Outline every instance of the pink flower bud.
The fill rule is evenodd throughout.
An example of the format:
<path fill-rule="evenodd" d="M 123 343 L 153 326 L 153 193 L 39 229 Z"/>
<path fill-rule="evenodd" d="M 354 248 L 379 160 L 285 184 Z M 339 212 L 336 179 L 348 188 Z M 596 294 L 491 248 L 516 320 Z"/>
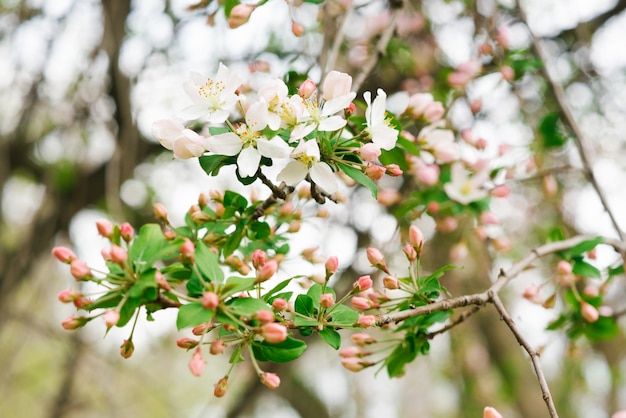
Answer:
<path fill-rule="evenodd" d="M 381 149 L 377 144 L 373 143 L 368 143 L 360 147 L 358 151 L 359 154 L 364 161 L 373 162 L 381 155 Z"/>
<path fill-rule="evenodd" d="M 437 221 L 436 225 L 438 230 L 442 232 L 443 233 L 448 233 L 452 232 L 456 230 L 458 226 L 458 221 L 455 217 L 451 216 L 448 216 L 444 218 Z"/>
<path fill-rule="evenodd" d="M 611 417 L 612 418 L 626 418 L 626 410 L 622 410 L 614 413 Z"/>
<path fill-rule="evenodd" d="M 547 197 L 551 197 L 555 196 L 558 191 L 559 185 L 558 187 L 558 183 L 556 179 L 553 175 L 550 174 L 543 177 L 542 186 L 543 191 L 544 193 Z"/>
<path fill-rule="evenodd" d="M 78 298 L 73 301 L 74 306 L 79 309 L 83 309 L 87 310 L 89 306 L 94 302 L 91 298 L 80 297 L 82 298 Z"/>
<path fill-rule="evenodd" d="M 512 248 L 512 244 L 508 237 L 502 236 L 500 236 L 498 237 L 493 238 L 492 243 L 493 246 L 496 251 L 502 253 L 510 251 Z"/>
<path fill-rule="evenodd" d="M 360 357 L 362 353 L 362 350 L 357 347 L 351 346 L 349 347 L 345 347 L 339 350 L 338 354 L 342 357 L 345 358 L 356 357 Z"/>
<path fill-rule="evenodd" d="M 75 330 L 84 326 L 90 319 L 90 318 L 79 316 L 73 315 L 63 320 L 61 324 L 64 329 L 69 330 Z"/>
<path fill-rule="evenodd" d="M 105 261 L 111 261 L 111 254 L 110 249 L 104 248 L 102 248 L 100 252 L 102 257 Z"/>
<path fill-rule="evenodd" d="M 298 95 L 303 98 L 306 99 L 310 98 L 316 91 L 317 89 L 316 84 L 310 79 L 308 78 L 299 86 L 298 91 Z"/>
<path fill-rule="evenodd" d="M 356 105 L 352 102 L 344 109 L 344 116 L 347 118 L 351 116 L 355 113 L 356 109 Z"/>
<path fill-rule="evenodd" d="M 542 301 L 539 296 L 540 291 L 540 287 L 536 285 L 531 285 L 526 288 L 523 293 L 523 297 L 529 301 L 533 303 L 542 303 Z"/>
<path fill-rule="evenodd" d="M 328 308 L 335 304 L 334 296 L 333 295 L 329 293 L 325 293 L 320 296 L 320 305 L 324 308 Z"/>
<path fill-rule="evenodd" d="M 132 226 L 127 222 L 125 222 L 120 225 L 120 234 L 123 239 L 127 242 L 131 241 L 134 235 L 134 230 Z"/>
<path fill-rule="evenodd" d="M 423 117 L 427 122 L 431 123 L 439 121 L 445 113 L 445 109 L 442 103 L 437 101 L 434 101 L 427 104 L 423 112 Z"/>
<path fill-rule="evenodd" d="M 253 316 L 253 318 L 257 320 L 260 324 L 265 324 L 269 323 L 274 322 L 274 313 L 268 310 L 260 310 L 256 312 L 255 312 Z"/>
<path fill-rule="evenodd" d="M 356 297 L 352 297 L 351 302 L 352 307 L 358 310 L 366 310 L 371 308 L 371 304 L 369 299 L 362 297 L 354 296 Z"/>
<path fill-rule="evenodd" d="M 418 181 L 425 185 L 429 186 L 437 184 L 439 182 L 440 170 L 439 166 L 435 164 L 431 164 L 429 165 L 424 165 L 420 166 L 417 170 L 416 176 Z"/>
<path fill-rule="evenodd" d="M 384 175 L 385 173 L 385 169 L 384 167 L 373 164 L 371 165 L 370 165 L 365 169 L 365 173 L 369 178 L 373 180 L 377 180 L 381 179 Z"/>
<path fill-rule="evenodd" d="M 206 324 L 204 323 L 194 327 L 192 330 L 192 334 L 198 336 L 200 336 L 204 334 L 212 329 Z"/>
<path fill-rule="evenodd" d="M 500 72 L 504 80 L 509 81 L 513 81 L 515 78 L 515 72 L 513 68 L 507 65 L 503 65 L 505 66 L 500 67 Z"/>
<path fill-rule="evenodd" d="M 215 355 L 221 354 L 225 349 L 226 345 L 223 340 L 217 339 L 219 340 L 214 340 L 210 345 L 210 354 Z"/>
<path fill-rule="evenodd" d="M 440 207 L 439 203 L 435 201 L 432 201 L 427 204 L 427 212 L 432 215 L 438 213 L 440 209 Z"/>
<path fill-rule="evenodd" d="M 327 259 L 325 266 L 326 276 L 328 277 L 336 272 L 338 268 L 338 259 L 336 256 L 332 256 Z"/>
<path fill-rule="evenodd" d="M 590 323 L 596 322 L 599 318 L 599 313 L 597 309 L 589 303 L 582 301 L 581 304 L 581 314 L 586 321 Z"/>
<path fill-rule="evenodd" d="M 376 323 L 376 317 L 373 315 L 361 315 L 357 321 L 358 325 L 363 328 L 367 328 L 375 325 Z"/>
<path fill-rule="evenodd" d="M 383 279 L 383 286 L 387 289 L 392 290 L 400 288 L 400 284 L 398 279 L 396 277 L 387 275 Z M 410 248 L 414 251 L 415 251 L 412 247 L 408 247 Z"/>
<path fill-rule="evenodd" d="M 75 258 L 70 264 L 70 271 L 72 276 L 78 280 L 82 280 L 87 278 L 91 276 L 91 272 L 88 266 L 83 262 Z"/>
<path fill-rule="evenodd" d="M 218 307 L 219 303 L 219 297 L 216 293 L 212 292 L 205 292 L 202 297 L 201 299 L 201 303 L 204 308 L 208 310 L 213 310 Z"/>
<path fill-rule="evenodd" d="M 116 264 L 123 265 L 125 264 L 128 257 L 128 255 L 126 251 L 120 247 L 116 245 L 113 245 L 109 251 L 111 261 L 115 262 Z"/>
<path fill-rule="evenodd" d="M 587 257 L 592 260 L 595 260 L 597 257 L 597 250 L 596 248 L 592 248 L 594 249 L 588 251 L 587 253 Z"/>
<path fill-rule="evenodd" d="M 409 234 L 408 232 L 409 239 L 409 243 L 418 251 L 421 249 L 424 243 L 424 236 L 422 232 L 419 228 L 412 224 L 409 228 Z"/>
<path fill-rule="evenodd" d="M 368 247 L 366 250 L 367 257 L 372 266 L 379 268 L 383 266 L 385 266 L 385 261 L 383 256 L 381 252 L 377 249 L 373 247 Z"/>
<path fill-rule="evenodd" d="M 504 198 L 510 195 L 510 190 L 508 186 L 504 185 L 499 185 L 495 187 L 490 191 L 490 192 L 492 196 L 500 198 Z"/>
<path fill-rule="evenodd" d="M 263 282 L 269 279 L 277 272 L 278 268 L 278 263 L 273 259 L 265 263 L 261 268 L 257 270 L 256 278 L 256 282 L 259 283 Z"/>
<path fill-rule="evenodd" d="M 600 316 L 606 317 L 610 317 L 614 315 L 614 312 L 612 308 L 608 306 L 604 305 L 598 308 L 598 312 Z"/>
<path fill-rule="evenodd" d="M 409 262 L 414 262 L 417 258 L 417 252 L 414 247 L 410 244 L 407 243 L 403 249 L 403 251 L 405 254 Z"/>
<path fill-rule="evenodd" d="M 188 338 L 184 337 L 186 338 L 181 338 L 176 341 L 177 346 L 181 348 L 189 350 L 189 349 L 197 347 L 197 346 L 199 342 L 197 340 L 190 338 Z"/>
<path fill-rule="evenodd" d="M 489 211 L 485 211 L 480 214 L 480 222 L 485 225 L 497 225 L 500 223 L 498 218 L 494 213 Z"/>
<path fill-rule="evenodd" d="M 267 255 L 263 250 L 258 249 L 253 252 L 252 257 L 252 263 L 254 268 L 258 270 L 258 269 L 264 265 L 267 261 L 268 260 Z"/>
<path fill-rule="evenodd" d="M 304 33 L 304 27 L 300 24 L 294 20 L 292 20 L 291 30 L 295 37 L 301 37 Z"/>
<path fill-rule="evenodd" d="M 353 334 L 350 338 L 353 343 L 357 345 L 362 347 L 366 345 L 372 344 L 377 342 L 377 340 L 373 337 L 366 333 L 360 332 L 362 333 L 357 333 Z"/>
<path fill-rule="evenodd" d="M 234 7 L 233 7 L 228 18 L 228 24 L 231 29 L 237 28 L 248 22 L 251 14 L 256 7 L 253 5 L 242 4 L 238 4 Z"/>
<path fill-rule="evenodd" d="M 128 339 L 129 340 L 124 340 L 121 346 L 120 347 L 120 354 L 123 358 L 127 359 L 131 357 L 134 351 L 134 344 L 132 340 Z"/>
<path fill-rule="evenodd" d="M 166 277 L 160 272 L 162 271 L 157 270 L 155 274 L 155 280 L 158 286 L 162 289 L 167 291 L 171 291 L 171 287 L 167 281 Z"/>
<path fill-rule="evenodd" d="M 60 302 L 65 303 L 71 303 L 80 298 L 84 295 L 83 294 L 79 292 L 73 291 L 68 289 L 62 291 L 58 293 L 57 298 Z"/>
<path fill-rule="evenodd" d="M 268 343 L 272 344 L 276 344 L 285 341 L 287 338 L 287 329 L 285 326 L 278 323 L 270 323 L 262 326 L 261 329 L 261 334 Z"/>
<path fill-rule="evenodd" d="M 217 382 L 214 388 L 214 396 L 219 398 L 224 396 L 226 394 L 228 383 L 228 376 L 224 376 Z"/>
<path fill-rule="evenodd" d="M 483 418 L 503 418 L 502 416 L 495 408 L 491 407 L 485 407 L 483 413 Z"/>
<path fill-rule="evenodd" d="M 265 385 L 267 387 L 273 390 L 279 387 L 280 383 L 280 379 L 279 376 L 273 373 L 266 372 L 262 372 L 259 376 L 261 383 Z"/>
<path fill-rule="evenodd" d="M 452 263 L 460 263 L 466 259 L 469 253 L 468 246 L 464 242 L 460 242 L 453 245 L 450 250 L 449 256 Z"/>
<path fill-rule="evenodd" d="M 343 367 L 350 371 L 357 372 L 362 370 L 371 364 L 357 357 L 346 357 L 341 359 L 341 363 Z"/>
<path fill-rule="evenodd" d="M 476 115 L 477 114 L 481 111 L 483 103 L 482 104 L 482 100 L 478 99 L 474 99 L 476 100 L 471 100 L 469 104 L 470 105 L 470 109 L 472 113 L 472 114 Z"/>
<path fill-rule="evenodd" d="M 591 298 L 599 296 L 600 292 L 600 290 L 597 286 L 589 284 L 584 287 L 583 292 L 584 295 Z"/>
<path fill-rule="evenodd" d="M 110 309 L 105 312 L 103 316 L 104 321 L 107 327 L 107 328 L 111 328 L 113 326 L 117 324 L 120 318 L 120 313 L 116 310 Z"/>
<path fill-rule="evenodd" d="M 53 248 L 52 252 L 53 256 L 57 258 L 60 261 L 64 263 L 68 263 L 68 264 L 77 259 L 76 255 L 68 248 L 60 246 L 58 246 Z"/>
<path fill-rule="evenodd" d="M 197 377 L 201 376 L 205 365 L 205 362 L 202 355 L 201 348 L 197 347 L 188 364 L 190 370 L 192 374 Z"/>
<path fill-rule="evenodd" d="M 168 213 L 166 208 L 165 207 L 162 203 L 157 203 L 153 204 L 153 210 L 156 218 L 161 220 L 167 222 Z"/>
<path fill-rule="evenodd" d="M 279 298 L 273 299 L 272 306 L 276 311 L 283 311 L 288 308 L 288 303 L 285 299 Z"/>
<path fill-rule="evenodd" d="M 564 260 L 561 260 L 557 265 L 557 273 L 560 275 L 568 275 L 572 273 L 572 265 L 568 262 Z"/>
<path fill-rule="evenodd" d="M 396 177 L 400 176 L 404 173 L 403 172 L 397 164 L 390 164 L 386 166 L 385 165 L 386 173 L 386 174 L 392 177 Z"/>
<path fill-rule="evenodd" d="M 185 238 L 184 242 L 179 249 L 181 254 L 183 258 L 192 261 L 194 258 L 195 250 L 195 246 L 194 244 L 189 238 Z"/>
<path fill-rule="evenodd" d="M 106 238 L 111 238 L 113 234 L 113 227 L 112 223 L 107 220 L 100 220 L 96 222 L 97 229 L 100 235 Z"/>
<path fill-rule="evenodd" d="M 358 290 L 361 291 L 365 291 L 371 288 L 373 284 L 373 282 L 370 276 L 366 275 L 367 276 L 362 276 L 355 282 L 353 287 Z"/>

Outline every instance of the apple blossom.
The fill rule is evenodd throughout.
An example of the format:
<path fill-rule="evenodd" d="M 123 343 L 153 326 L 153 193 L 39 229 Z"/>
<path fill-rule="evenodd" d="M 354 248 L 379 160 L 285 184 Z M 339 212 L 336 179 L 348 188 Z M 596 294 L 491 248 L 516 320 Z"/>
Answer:
<path fill-rule="evenodd" d="M 242 81 L 240 77 L 229 69 L 224 64 L 220 63 L 215 79 L 207 79 L 198 73 L 192 73 L 188 81 L 185 82 L 183 86 L 184 90 L 194 103 L 183 111 L 183 116 L 189 119 L 199 119 L 203 118 L 207 119 L 209 123 L 223 123 L 227 118 L 239 99 L 237 91 Z"/>
<path fill-rule="evenodd" d="M 382 89 L 378 89 L 376 98 L 372 103 L 371 96 L 371 92 L 367 91 L 363 96 L 368 107 L 365 113 L 367 128 L 365 130 L 371 138 L 373 143 L 377 145 L 382 149 L 389 150 L 395 147 L 399 132 L 394 128 L 390 126 L 389 122 L 385 117 L 385 112 L 386 94 Z"/>
<path fill-rule="evenodd" d="M 204 154 L 207 150 L 208 140 L 191 129 L 187 129 L 178 121 L 162 119 L 154 122 L 152 126 L 152 136 L 159 140 L 162 146 L 169 150 L 173 151 L 175 157 L 182 159 L 188 159 L 198 157 Z"/>
<path fill-rule="evenodd" d="M 488 192 L 483 187 L 484 182 L 488 179 L 488 175 L 487 171 L 482 171 L 470 177 L 467 171 L 461 163 L 454 163 L 451 168 L 451 181 L 443 185 L 447 195 L 453 200 L 465 205 L 475 201 L 480 200 L 488 196 Z"/>
<path fill-rule="evenodd" d="M 288 163 L 286 167 L 278 174 L 277 181 L 283 181 L 290 186 L 294 186 L 304 179 L 308 174 L 313 182 L 327 193 L 332 194 L 338 190 L 338 184 L 330 166 L 326 163 L 320 160 L 320 151 L 319 146 L 315 140 L 308 141 L 302 140 L 294 150 L 291 155 L 294 160 Z"/>

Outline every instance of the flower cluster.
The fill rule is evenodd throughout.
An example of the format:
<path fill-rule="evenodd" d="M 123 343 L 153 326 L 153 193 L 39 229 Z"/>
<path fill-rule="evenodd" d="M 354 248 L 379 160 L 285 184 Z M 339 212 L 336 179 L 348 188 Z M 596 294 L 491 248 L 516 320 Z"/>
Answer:
<path fill-rule="evenodd" d="M 364 94 L 366 104 L 365 123 L 361 131 L 351 134 L 346 128 L 347 118 L 355 112 L 355 92 L 351 91 L 352 79 L 348 74 L 332 71 L 325 77 L 321 93 L 310 78 L 302 84 L 296 94 L 289 95 L 288 85 L 277 78 L 259 89 L 253 102 L 239 92 L 241 78 L 221 63 L 215 79 L 204 79 L 195 73 L 184 87 L 193 104 L 182 112 L 189 120 L 207 122 L 212 125 L 225 124 L 226 128 L 218 129 L 214 126 L 199 133 L 188 128 L 180 120 L 159 120 L 153 124 L 153 134 L 164 147 L 173 151 L 176 157 L 184 159 L 203 156 L 207 152 L 216 156 L 233 157 L 234 160 L 223 159 L 222 164 L 234 163 L 241 178 L 256 178 L 260 166 L 273 164 L 273 160 L 286 160 L 286 165 L 277 177 L 277 181 L 293 187 L 305 179 L 319 187 L 326 195 L 331 195 L 339 189 L 336 172 L 356 170 L 378 178 L 386 171 L 384 167 L 372 169 L 373 162 L 382 150 L 394 149 L 399 131 L 391 125 L 385 111 L 386 93 L 379 89 L 373 102 L 369 91 Z M 232 123 L 227 119 L 239 110 L 242 120 Z"/>

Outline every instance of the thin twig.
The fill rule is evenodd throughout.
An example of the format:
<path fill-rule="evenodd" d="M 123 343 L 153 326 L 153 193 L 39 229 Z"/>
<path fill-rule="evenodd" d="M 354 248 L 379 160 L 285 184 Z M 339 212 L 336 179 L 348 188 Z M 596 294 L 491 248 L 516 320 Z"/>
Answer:
<path fill-rule="evenodd" d="M 606 197 L 598 182 L 590 164 L 591 146 L 588 138 L 584 135 L 577 122 L 566 101 L 563 87 L 550 73 L 548 69 L 549 58 L 542 46 L 539 39 L 531 32 L 526 13 L 518 2 L 518 6 L 520 17 L 523 22 L 527 26 L 533 42 L 533 49 L 538 58 L 542 61 L 542 72 L 559 107 L 562 119 L 573 135 L 574 142 L 579 152 L 584 169 L 589 180 L 596 192 L 611 221 L 621 240 L 626 242 L 626 235 L 619 225 L 613 213 L 610 208 Z"/>
<path fill-rule="evenodd" d="M 479 311 L 484 305 L 477 305 L 473 306 L 461 314 L 449 324 L 442 328 L 438 330 L 428 333 L 426 336 L 427 339 L 432 339 L 438 335 L 442 334 L 448 331 L 458 325 L 462 323 L 466 320 L 471 316 Z"/>
<path fill-rule="evenodd" d="M 381 57 L 386 55 L 387 46 L 396 28 L 398 18 L 402 12 L 402 7 L 393 9 L 390 21 L 381 36 L 376 46 L 376 50 L 370 55 L 368 59 L 363 65 L 360 71 L 355 78 L 352 87 L 352 91 L 358 91 L 361 87 L 365 80 L 370 74 L 373 69 L 380 58 Z"/>
<path fill-rule="evenodd" d="M 551 417 L 554 418 L 558 418 L 558 414 L 544 374 L 540 364 L 539 353 L 535 351 L 521 334 L 514 322 L 503 305 L 497 293 L 489 289 L 488 294 L 491 302 L 499 313 L 501 317 L 513 334 L 518 342 L 530 356 L 536 375 L 540 385 L 543 397 Z"/>

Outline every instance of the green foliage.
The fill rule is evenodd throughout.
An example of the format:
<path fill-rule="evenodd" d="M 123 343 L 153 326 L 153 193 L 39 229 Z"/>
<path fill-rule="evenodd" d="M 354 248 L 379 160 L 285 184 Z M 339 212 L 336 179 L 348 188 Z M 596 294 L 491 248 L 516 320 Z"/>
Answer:
<path fill-rule="evenodd" d="M 255 358 L 260 361 L 271 361 L 277 363 L 283 363 L 295 360 L 303 354 L 307 347 L 306 343 L 300 340 L 289 337 L 285 341 L 275 344 L 271 344 L 264 341 L 258 342 L 254 340 L 251 345 Z"/>
<path fill-rule="evenodd" d="M 567 142 L 567 138 L 562 134 L 559 125 L 560 118 L 558 113 L 552 112 L 544 116 L 539 125 L 538 128 L 541 144 L 544 148 L 549 150 L 562 147 Z"/>

